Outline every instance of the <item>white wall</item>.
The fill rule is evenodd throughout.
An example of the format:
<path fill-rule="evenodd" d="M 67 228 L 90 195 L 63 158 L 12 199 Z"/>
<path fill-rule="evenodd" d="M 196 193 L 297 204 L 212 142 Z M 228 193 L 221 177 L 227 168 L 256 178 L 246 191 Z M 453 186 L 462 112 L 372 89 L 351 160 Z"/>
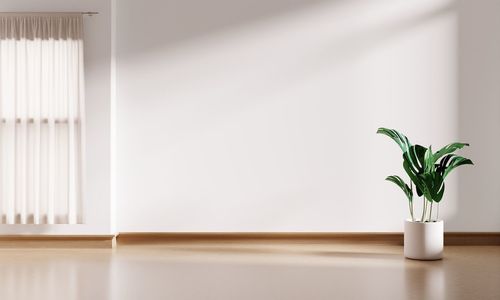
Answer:
<path fill-rule="evenodd" d="M 499 157 L 500 151 L 500 30 L 500 0 L 487 0 L 473 1 L 461 0 L 458 6 L 460 21 L 458 29 L 459 69 L 458 79 L 459 107 L 459 131 L 461 139 L 467 139 L 473 146 L 470 153 L 477 165 L 472 173 L 464 170 L 460 175 L 458 192 L 460 196 L 456 212 L 448 223 L 451 226 L 470 231 L 500 231 L 500 161 Z"/>
<path fill-rule="evenodd" d="M 378 126 L 399 128 L 415 142 L 437 147 L 455 140 L 469 141 L 473 146 L 462 153 L 476 161 L 476 167 L 464 167 L 449 178 L 441 213 L 447 222 L 447 231 L 500 231 L 499 175 L 500 81 L 500 1 L 415 0 L 411 1 L 280 0 L 262 1 L 240 0 L 119 0 L 117 4 L 117 88 L 116 193 L 119 231 L 399 231 L 407 214 L 407 204 L 403 194 L 384 179 L 386 175 L 403 174 L 399 150 L 388 138 L 374 134 Z"/>
<path fill-rule="evenodd" d="M 500 231 L 499 171 L 500 85 L 500 2 L 493 0 L 467 1 L 439 0 L 416 1 L 279 0 L 261 1 L 239 0 L 121 0 L 116 2 L 117 89 L 116 118 L 116 188 L 118 231 L 401 231 L 401 221 L 407 214 L 403 195 L 382 178 L 393 173 L 402 174 L 398 149 L 386 138 L 373 134 L 379 125 L 400 128 L 418 143 L 440 145 L 458 139 L 471 142 L 472 147 L 463 153 L 477 162 L 475 167 L 461 169 L 449 179 L 442 210 L 449 231 Z M 110 150 L 112 113 L 111 108 L 111 4 L 109 0 L 2 0 L 0 11 L 99 11 L 100 15 L 85 19 L 85 48 L 87 111 L 87 158 L 86 225 L 56 226 L 1 225 L 0 233 L 105 234 L 112 231 Z"/>
<path fill-rule="evenodd" d="M 110 185 L 110 70 L 111 42 L 111 2 L 106 0 L 2 0 L 0 3 L 0 11 L 27 11 L 31 12 L 44 11 L 98 11 L 99 15 L 91 17 L 85 17 L 85 34 L 84 38 L 86 89 L 86 111 L 87 115 L 86 140 L 86 187 L 84 203 L 86 225 L 0 225 L 0 234 L 15 234 L 32 233 L 55 234 L 111 234 Z"/>

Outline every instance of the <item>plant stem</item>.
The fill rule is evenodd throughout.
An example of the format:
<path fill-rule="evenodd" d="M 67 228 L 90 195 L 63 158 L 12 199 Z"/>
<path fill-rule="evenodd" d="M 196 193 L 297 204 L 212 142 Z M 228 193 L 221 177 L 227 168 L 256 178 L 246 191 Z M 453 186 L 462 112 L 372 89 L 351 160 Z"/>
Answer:
<path fill-rule="evenodd" d="M 415 221 L 413 211 L 413 202 L 411 201 L 409 201 L 409 208 L 412 222 L 413 221 Z"/>
<path fill-rule="evenodd" d="M 424 195 L 423 200 L 423 206 L 422 211 L 421 222 L 424 222 L 425 218 L 426 209 L 427 205 L 426 204 L 427 201 Z"/>
<path fill-rule="evenodd" d="M 413 211 L 413 194 L 409 200 L 409 208 L 412 221 L 413 222 L 415 221 Z M 410 182 L 410 191 L 413 191 L 413 185 L 411 179 Z"/>
<path fill-rule="evenodd" d="M 429 217 L 429 221 L 432 221 L 432 214 L 433 202 L 431 199 L 430 204 L 430 210 Z"/>
<path fill-rule="evenodd" d="M 436 221 L 440 220 L 439 219 L 439 210 L 440 204 L 438 201 L 437 206 L 437 212 Z"/>
<path fill-rule="evenodd" d="M 411 209 L 412 221 L 415 221 L 414 212 L 414 207 L 413 200 L 411 204 Z"/>

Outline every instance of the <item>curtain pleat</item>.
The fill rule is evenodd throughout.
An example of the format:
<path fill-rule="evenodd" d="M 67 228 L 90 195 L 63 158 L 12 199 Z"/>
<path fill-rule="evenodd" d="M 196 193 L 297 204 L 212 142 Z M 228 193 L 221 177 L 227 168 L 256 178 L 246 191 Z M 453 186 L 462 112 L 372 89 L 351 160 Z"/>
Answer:
<path fill-rule="evenodd" d="M 11 224 L 75 224 L 82 223 L 83 164 L 84 104 L 83 57 L 83 21 L 81 15 L 70 14 L 66 15 L 0 15 L 0 202 L 0 223 Z"/>

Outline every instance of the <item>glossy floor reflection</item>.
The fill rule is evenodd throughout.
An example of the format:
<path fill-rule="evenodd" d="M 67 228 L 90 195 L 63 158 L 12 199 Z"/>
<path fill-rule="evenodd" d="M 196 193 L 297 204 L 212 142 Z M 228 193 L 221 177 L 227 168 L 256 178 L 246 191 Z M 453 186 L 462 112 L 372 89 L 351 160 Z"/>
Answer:
<path fill-rule="evenodd" d="M 500 299 L 500 247 L 484 246 L 450 246 L 445 249 L 445 260 L 430 262 L 413 261 L 402 258 L 402 247 L 394 246 L 356 245 L 236 243 L 226 244 L 202 243 L 178 244 L 166 246 L 122 246 L 114 250 L 10 249 L 0 249 L 0 299 L 113 299 L 117 300 L 138 299 L 304 299 Z"/>

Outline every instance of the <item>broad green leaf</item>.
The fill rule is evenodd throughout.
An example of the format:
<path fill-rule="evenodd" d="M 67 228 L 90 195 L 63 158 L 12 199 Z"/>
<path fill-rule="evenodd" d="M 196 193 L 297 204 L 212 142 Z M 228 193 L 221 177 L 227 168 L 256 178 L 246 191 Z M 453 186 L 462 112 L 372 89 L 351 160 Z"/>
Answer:
<path fill-rule="evenodd" d="M 455 156 L 457 156 L 454 154 L 447 154 L 449 155 L 445 155 L 439 162 L 440 163 L 435 164 L 436 170 L 439 174 L 444 175 L 444 173 L 448 165 L 450 160 Z"/>
<path fill-rule="evenodd" d="M 442 199 L 444 194 L 445 188 L 444 182 L 441 190 L 440 188 L 440 190 L 438 194 L 433 200 L 434 201 L 438 203 L 441 202 Z"/>
<path fill-rule="evenodd" d="M 424 171 L 426 173 L 430 173 L 434 171 L 434 162 L 432 150 L 431 146 L 429 146 L 424 155 L 424 166 L 425 164 Z"/>
<path fill-rule="evenodd" d="M 435 172 L 431 172 L 433 173 L 425 173 L 420 176 L 424 182 L 426 188 L 430 195 L 428 199 L 436 202 L 440 202 L 444 193 L 445 186 L 444 185 L 444 178 L 439 174 Z"/>
<path fill-rule="evenodd" d="M 436 174 L 434 165 L 428 166 L 432 160 L 432 151 L 420 145 L 415 145 L 410 148 L 408 152 L 403 155 L 404 160 L 403 167 L 412 181 L 415 185 L 417 189 L 417 195 L 424 195 L 427 199 L 440 201 L 444 192 L 443 180 L 441 174 Z M 410 160 L 411 159 L 416 163 L 412 163 Z"/>
<path fill-rule="evenodd" d="M 469 159 L 459 156 L 453 154 L 449 154 L 443 158 L 440 163 L 440 167 L 441 165 L 442 167 L 443 176 L 442 174 L 443 179 L 453 170 L 459 166 L 468 164 L 473 166 L 473 162 Z"/>
<path fill-rule="evenodd" d="M 434 160 L 434 164 L 436 162 L 442 157 L 447 154 L 453 153 L 455 151 L 469 145 L 468 143 L 464 143 L 457 142 L 449 144 L 442 148 L 433 155 Z"/>
<path fill-rule="evenodd" d="M 398 176 L 396 175 L 392 175 L 394 176 L 389 176 L 385 179 L 387 180 L 394 183 L 401 188 L 401 189 L 405 194 L 410 202 L 412 202 L 413 198 L 413 192 L 409 186 Z"/>
<path fill-rule="evenodd" d="M 423 192 L 419 186 L 415 185 L 417 194 L 419 197 L 423 195 Z"/>
<path fill-rule="evenodd" d="M 415 186 L 417 191 L 417 195 L 420 196 L 424 195 L 427 196 L 425 197 L 430 196 L 428 192 L 426 192 L 426 188 L 425 184 L 422 179 L 418 176 L 418 171 L 415 171 L 411 166 L 411 164 L 408 159 L 405 158 L 404 162 L 403 163 L 403 167 L 409 177 Z"/>
<path fill-rule="evenodd" d="M 403 152 L 407 152 L 408 150 L 411 146 L 411 144 L 408 138 L 404 135 L 393 129 L 383 128 L 382 127 L 377 130 L 377 134 L 382 134 L 387 136 L 394 140 L 399 146 Z"/>
<path fill-rule="evenodd" d="M 420 145 L 414 145 L 410 147 L 408 151 L 403 154 L 403 159 L 408 161 L 409 162 L 409 166 L 411 167 L 415 174 L 421 174 L 424 172 L 425 160 L 425 154 L 427 150 L 428 149 Z"/>

